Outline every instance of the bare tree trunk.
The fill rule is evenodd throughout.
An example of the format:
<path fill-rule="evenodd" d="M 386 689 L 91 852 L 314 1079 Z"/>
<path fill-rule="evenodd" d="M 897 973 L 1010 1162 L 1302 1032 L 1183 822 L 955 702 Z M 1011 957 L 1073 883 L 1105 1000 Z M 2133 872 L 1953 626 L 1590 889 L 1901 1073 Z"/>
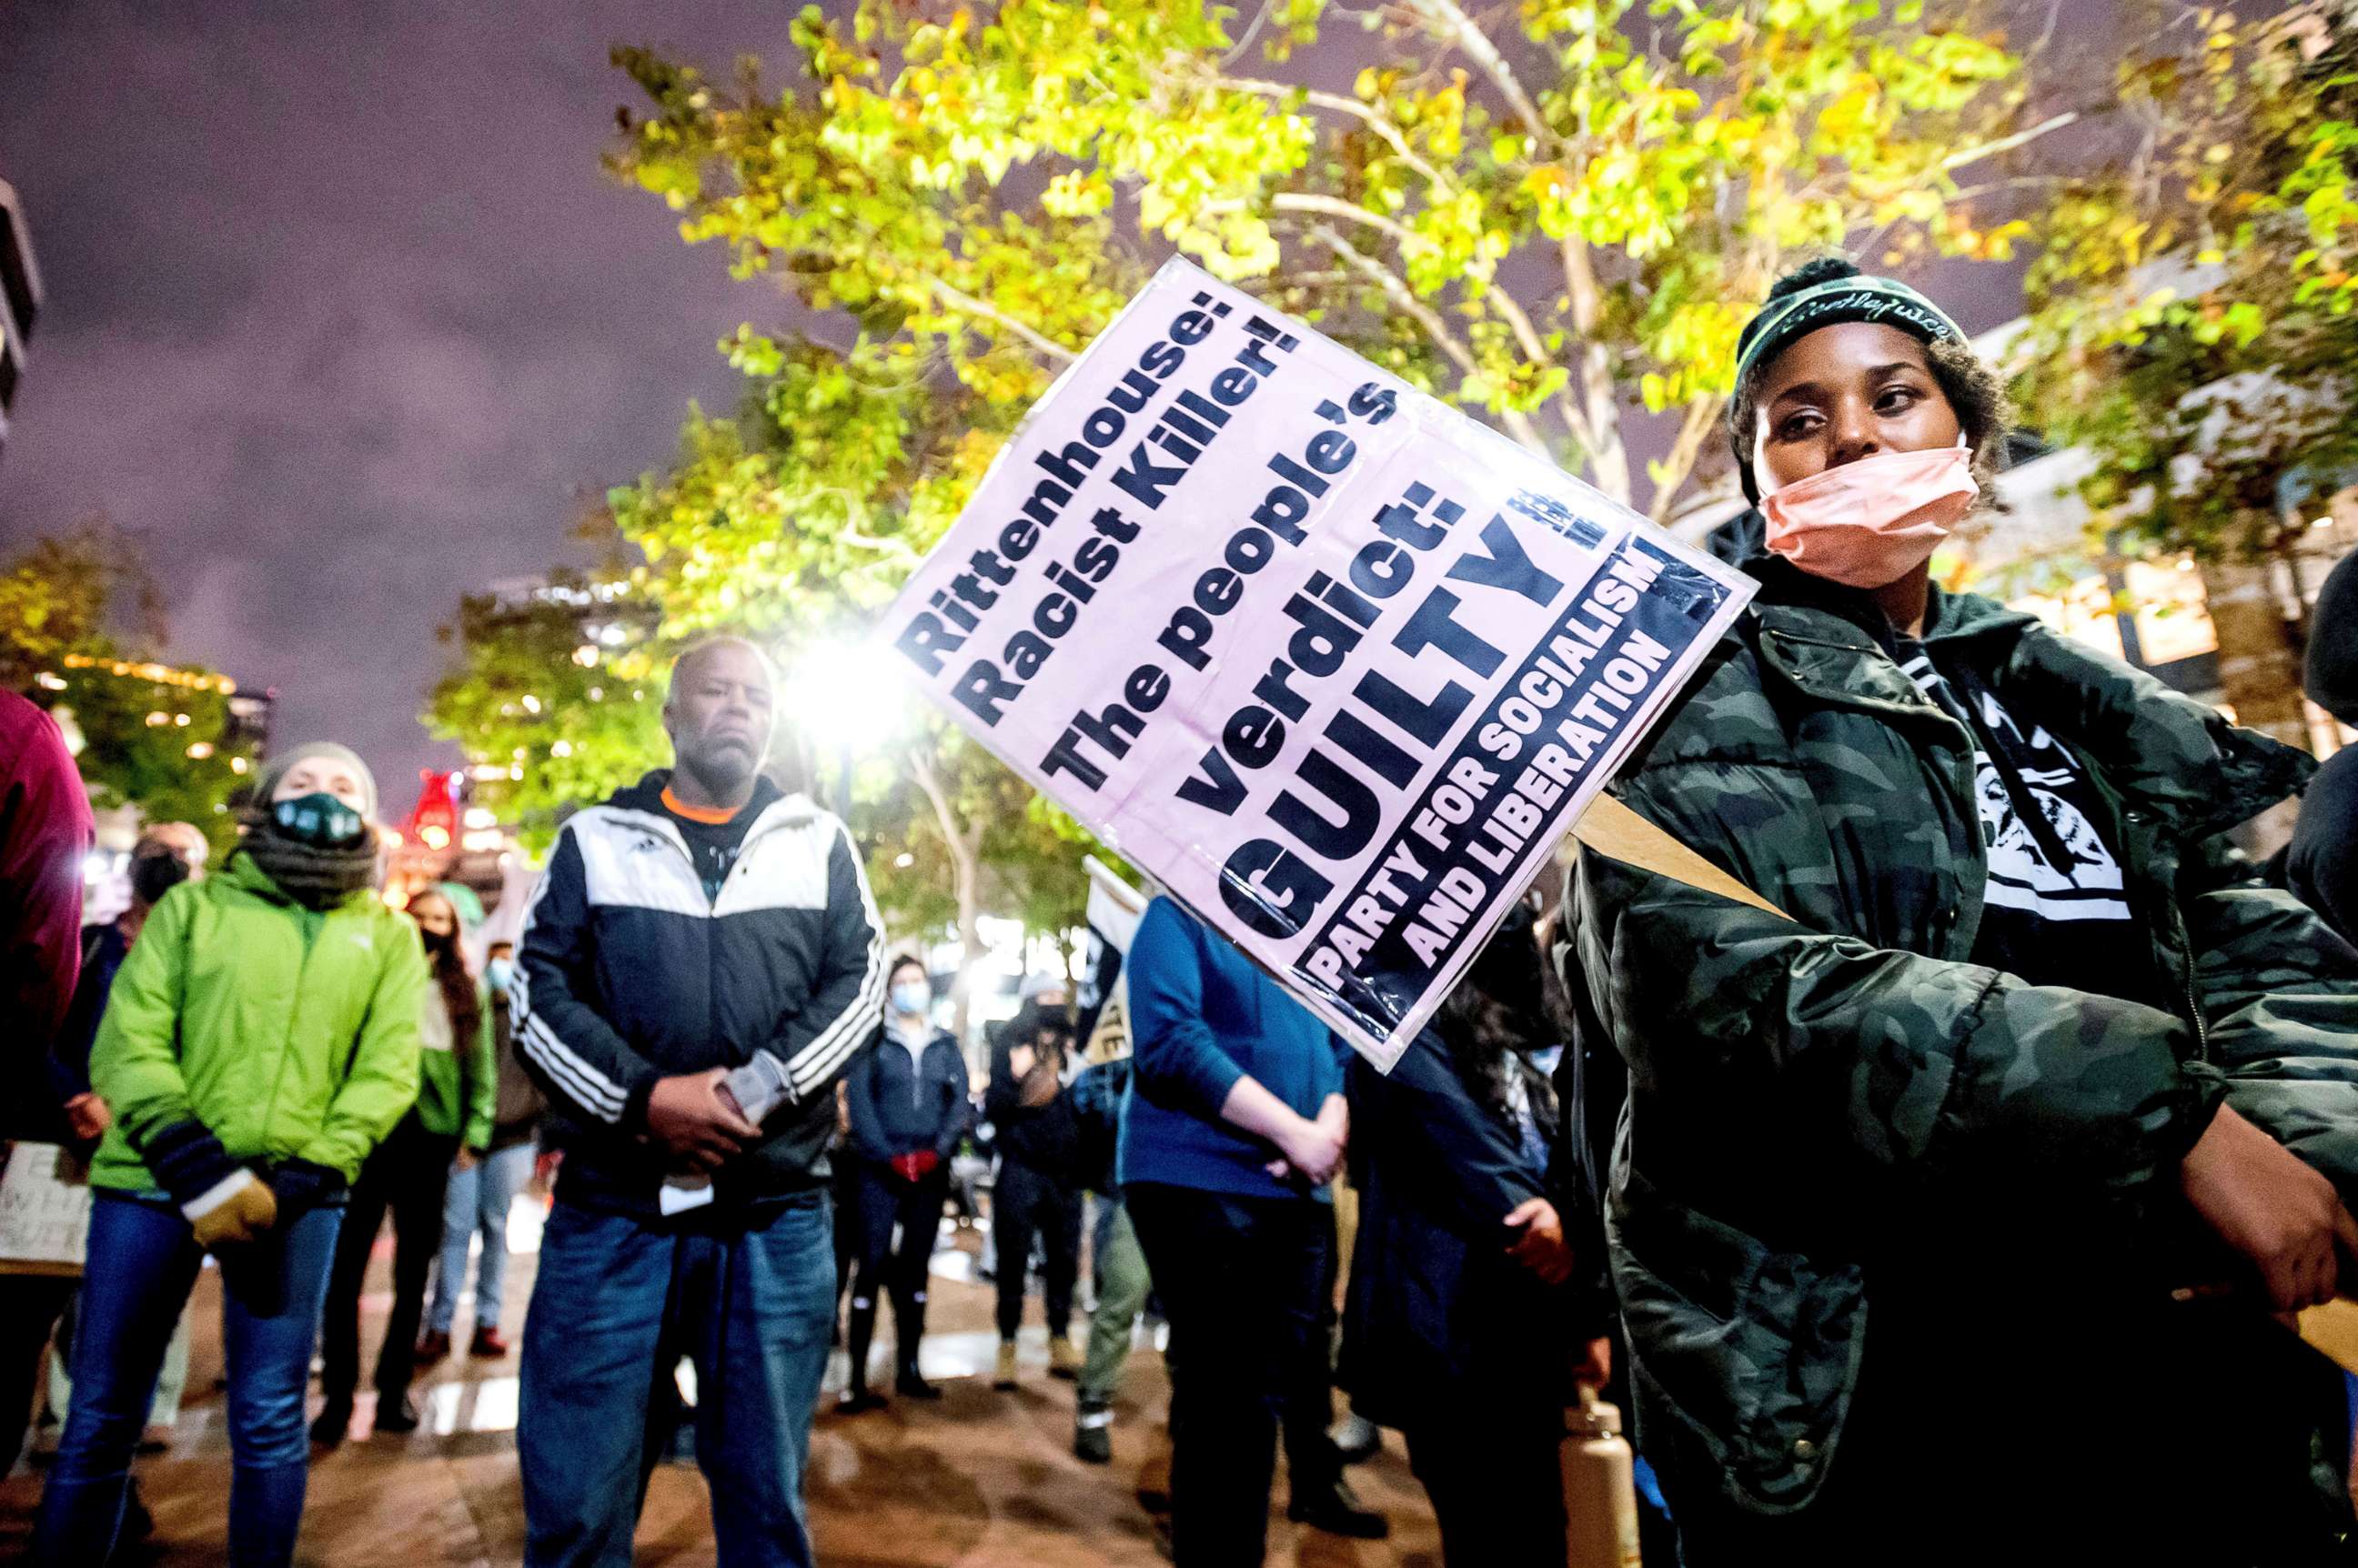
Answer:
<path fill-rule="evenodd" d="M 2300 659 L 2275 588 L 2270 561 L 2201 561 L 2201 569 L 2216 636 L 2222 696 L 2240 724 L 2306 751 L 2311 745 L 2302 696 Z M 2289 835 L 2295 804 L 2288 802 L 2262 814 L 2240 838 L 2247 850 L 2261 857 L 2274 852 Z"/>
<path fill-rule="evenodd" d="M 970 998 L 969 979 L 980 956 L 981 946 L 979 930 L 981 827 L 962 823 L 948 798 L 946 790 L 930 757 L 921 752 L 910 759 L 911 774 L 931 804 L 951 862 L 961 956 L 959 968 L 952 982 L 953 1031 L 964 1050 L 967 1040 Z"/>

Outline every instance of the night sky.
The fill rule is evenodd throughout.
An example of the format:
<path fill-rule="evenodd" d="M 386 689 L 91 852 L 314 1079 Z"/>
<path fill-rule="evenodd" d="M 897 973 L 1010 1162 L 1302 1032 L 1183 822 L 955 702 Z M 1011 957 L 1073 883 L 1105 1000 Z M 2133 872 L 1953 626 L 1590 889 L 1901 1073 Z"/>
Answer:
<path fill-rule="evenodd" d="M 457 762 L 416 719 L 445 654 L 432 636 L 462 593 L 575 556 L 568 536 L 589 498 L 667 460 L 687 401 L 730 407 L 739 388 L 713 345 L 742 319 L 779 323 L 787 306 L 769 285 L 733 283 L 721 251 L 683 246 L 668 211 L 602 172 L 616 106 L 637 96 L 606 59 L 614 41 L 648 42 L 719 70 L 740 51 L 781 58 L 795 4 L 745 0 L 511 0 L 507 4 L 65 5 L 27 1 L 0 9 L 0 174 L 19 188 L 49 292 L 0 469 L 0 552 L 97 510 L 141 535 L 172 597 L 170 654 L 278 691 L 276 740 L 346 740 L 371 760 L 394 814 L 407 811 L 421 767 Z M 1971 330 L 2013 313 L 2003 281 L 1974 276 L 1947 300 Z"/>
<path fill-rule="evenodd" d="M 713 343 L 749 314 L 775 320 L 785 307 L 774 291 L 730 280 L 720 251 L 684 247 L 667 210 L 600 169 L 616 107 L 636 92 L 605 60 L 613 41 L 648 41 L 712 63 L 782 46 L 792 7 L 782 4 L 540 0 L 495 5 L 404 4 L 166 6 L 18 5 L 0 10 L 0 175 L 18 186 L 49 292 L 0 468 L 0 551 L 97 509 L 141 535 L 173 598 L 171 654 L 278 691 L 277 741 L 331 736 L 355 744 L 377 770 L 391 810 L 407 811 L 419 767 L 456 762 L 416 720 L 445 654 L 432 637 L 462 592 L 563 559 L 585 498 L 667 460 L 687 399 L 726 408 L 737 388 Z"/>

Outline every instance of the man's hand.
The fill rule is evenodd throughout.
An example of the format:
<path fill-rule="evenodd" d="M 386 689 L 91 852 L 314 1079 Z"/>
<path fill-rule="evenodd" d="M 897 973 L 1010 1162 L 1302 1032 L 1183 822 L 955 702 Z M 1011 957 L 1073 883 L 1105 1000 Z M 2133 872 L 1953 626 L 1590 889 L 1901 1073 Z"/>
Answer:
<path fill-rule="evenodd" d="M 62 1108 L 75 1138 L 81 1141 L 94 1141 L 102 1137 L 113 1123 L 110 1108 L 95 1093 L 85 1091 L 66 1101 Z"/>
<path fill-rule="evenodd" d="M 1346 1142 L 1342 1128 L 1323 1116 L 1317 1120 L 1297 1117 L 1276 1141 L 1286 1165 L 1314 1185 L 1322 1185 L 1332 1178 L 1342 1160 Z"/>
<path fill-rule="evenodd" d="M 2330 1182 L 2233 1109 L 2223 1107 L 2181 1163 L 2180 1184 L 2188 1202 L 2215 1235 L 2258 1271 L 2277 1312 L 2289 1313 L 2332 1299 L 2340 1275 L 2340 1258 L 2358 1259 L 2358 1224 L 2340 1202 Z"/>
<path fill-rule="evenodd" d="M 760 1129 L 745 1118 L 719 1091 L 730 1069 L 718 1067 L 698 1073 L 661 1078 L 655 1083 L 647 1101 L 646 1117 L 649 1134 L 667 1150 L 677 1168 L 708 1173 L 759 1137 Z"/>
<path fill-rule="evenodd" d="M 1509 1257 L 1528 1269 L 1548 1285 L 1561 1285 L 1571 1278 L 1574 1258 L 1564 1238 L 1560 1217 L 1551 1203 L 1542 1196 L 1528 1199 L 1505 1217 L 1504 1225 L 1520 1232 L 1507 1249 Z"/>

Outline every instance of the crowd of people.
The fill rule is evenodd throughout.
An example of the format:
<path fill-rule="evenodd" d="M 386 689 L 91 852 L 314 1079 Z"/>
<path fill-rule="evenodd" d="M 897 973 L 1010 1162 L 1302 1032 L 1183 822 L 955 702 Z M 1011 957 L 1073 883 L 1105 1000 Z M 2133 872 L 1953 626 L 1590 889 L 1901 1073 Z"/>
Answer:
<path fill-rule="evenodd" d="M 1756 525 L 1734 546 L 1759 595 L 1615 786 L 1627 806 L 1758 896 L 1747 902 L 1639 862 L 1587 852 L 1515 907 L 1423 1034 L 1379 1073 L 1188 909 L 1153 897 L 1121 956 L 1129 1048 L 1092 1057 L 1069 979 L 1039 978 L 970 1065 L 919 957 L 893 955 L 844 823 L 764 773 L 782 696 L 759 647 L 718 637 L 678 658 L 663 713 L 674 762 L 565 821 L 512 947 L 467 957 L 471 894 L 429 887 L 396 912 L 376 895 L 375 784 L 342 747 L 295 746 L 260 770 L 247 830 L 219 869 L 185 824 L 151 827 L 132 855 L 130 910 L 85 935 L 77 912 L 88 803 L 39 712 L 0 694 L 0 987 L 39 1043 L 48 1092 L 11 1103 L 6 1135 L 83 1150 L 94 1195 L 81 1279 L 0 1277 L 0 1395 L 29 1412 L 43 1345 L 56 1341 L 58 1436 L 34 1535 L 43 1564 L 103 1564 L 136 1513 L 132 1462 L 187 1357 L 186 1303 L 208 1253 L 221 1269 L 233 1563 L 292 1562 L 312 1449 L 343 1442 L 356 1412 L 362 1280 L 389 1216 L 394 1296 L 373 1370 L 376 1432 L 413 1430 L 417 1371 L 450 1355 L 474 1252 L 472 1356 L 499 1358 L 508 1211 L 540 1162 L 560 1155 L 521 1345 L 518 1446 L 530 1564 L 623 1564 L 666 1429 L 690 1422 L 724 1565 L 812 1563 L 804 1467 L 833 1340 L 849 1347 L 845 1419 L 888 1402 L 870 1367 L 882 1307 L 892 1309 L 892 1400 L 938 1400 L 922 1363 L 931 1269 L 959 1153 L 989 1132 L 999 1387 L 1012 1387 L 1036 1253 L 1051 1373 L 1076 1382 L 1074 1454 L 1107 1465 L 1122 1371 L 1151 1303 L 1169 1327 L 1169 1552 L 1184 1568 L 1260 1563 L 1283 1452 L 1288 1518 L 1348 1538 L 1387 1532 L 1346 1479 L 1369 1425 L 1399 1431 L 1454 1568 L 1566 1563 L 1566 1416 L 1604 1395 L 1634 1410 L 1647 1562 L 2126 1562 L 2288 1567 L 2341 1561 L 2352 1543 L 2352 1384 L 2283 1321 L 2358 1282 L 2357 748 L 2325 769 L 2032 621 L 1931 580 L 1931 554 L 1989 492 L 2010 418 L 1997 381 L 1943 311 L 1906 286 L 1826 262 L 1783 279 L 1741 336 L 1728 434 Z M 2342 563 L 2315 607 L 2307 684 L 2321 708 L 2358 725 L 2358 564 Z M 2309 785 L 2291 847 L 2257 867 L 2222 836 Z M 306 1420 L 315 1345 L 324 1403 Z"/>

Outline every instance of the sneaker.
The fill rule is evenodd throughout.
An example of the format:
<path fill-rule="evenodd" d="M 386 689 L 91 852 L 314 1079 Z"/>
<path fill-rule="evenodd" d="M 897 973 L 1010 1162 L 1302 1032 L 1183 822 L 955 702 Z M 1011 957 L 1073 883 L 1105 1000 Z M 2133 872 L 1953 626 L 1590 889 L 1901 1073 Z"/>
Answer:
<path fill-rule="evenodd" d="M 1357 1540 L 1381 1540 L 1389 1535 L 1389 1523 L 1380 1513 L 1363 1508 L 1347 1484 L 1338 1478 L 1330 1487 L 1323 1488 L 1307 1497 L 1296 1493 L 1288 1509 L 1288 1519 L 1333 1534 Z"/>
<path fill-rule="evenodd" d="M 374 1434 L 405 1436 L 416 1431 L 420 1423 L 420 1415 L 415 1401 L 405 1393 L 396 1397 L 381 1393 L 373 1429 Z"/>
<path fill-rule="evenodd" d="M 1109 1408 L 1098 1401 L 1084 1401 L 1076 1415 L 1073 1449 L 1075 1455 L 1085 1463 L 1101 1465 L 1110 1464 L 1112 1456 L 1109 1431 L 1114 1418 Z"/>
<path fill-rule="evenodd" d="M 1001 1340 L 998 1349 L 993 1383 L 994 1388 L 1001 1390 L 1011 1390 L 1017 1387 L 1017 1348 L 1014 1340 Z"/>
<path fill-rule="evenodd" d="M 512 1353 L 512 1345 L 500 1331 L 496 1325 L 484 1325 L 477 1327 L 471 1342 L 469 1352 L 471 1357 L 480 1359 L 503 1359 Z"/>
<path fill-rule="evenodd" d="M 1076 1381 L 1083 1365 L 1083 1357 L 1068 1336 L 1060 1335 L 1050 1337 L 1049 1345 L 1050 1376 L 1070 1381 Z"/>
<path fill-rule="evenodd" d="M 430 1368 L 438 1364 L 449 1356 L 451 1349 L 450 1336 L 446 1331 L 428 1330 L 421 1335 L 417 1342 L 414 1357 L 415 1363 L 419 1368 Z"/>
<path fill-rule="evenodd" d="M 1347 1465 L 1366 1462 L 1379 1452 L 1381 1443 L 1380 1431 L 1375 1424 L 1354 1412 L 1347 1414 L 1335 1424 L 1329 1434 L 1342 1462 Z"/>
<path fill-rule="evenodd" d="M 920 1400 L 940 1400 L 943 1397 L 942 1390 L 923 1378 L 914 1365 L 903 1368 L 896 1377 L 895 1390 L 900 1397 Z"/>
<path fill-rule="evenodd" d="M 849 1389 L 838 1398 L 836 1413 L 842 1416 L 853 1416 L 886 1408 L 888 1401 L 882 1397 L 864 1388 Z"/>
<path fill-rule="evenodd" d="M 353 1409 L 348 1401 L 330 1400 L 311 1424 L 309 1434 L 311 1443 L 319 1447 L 331 1449 L 341 1445 L 348 1436 Z"/>

